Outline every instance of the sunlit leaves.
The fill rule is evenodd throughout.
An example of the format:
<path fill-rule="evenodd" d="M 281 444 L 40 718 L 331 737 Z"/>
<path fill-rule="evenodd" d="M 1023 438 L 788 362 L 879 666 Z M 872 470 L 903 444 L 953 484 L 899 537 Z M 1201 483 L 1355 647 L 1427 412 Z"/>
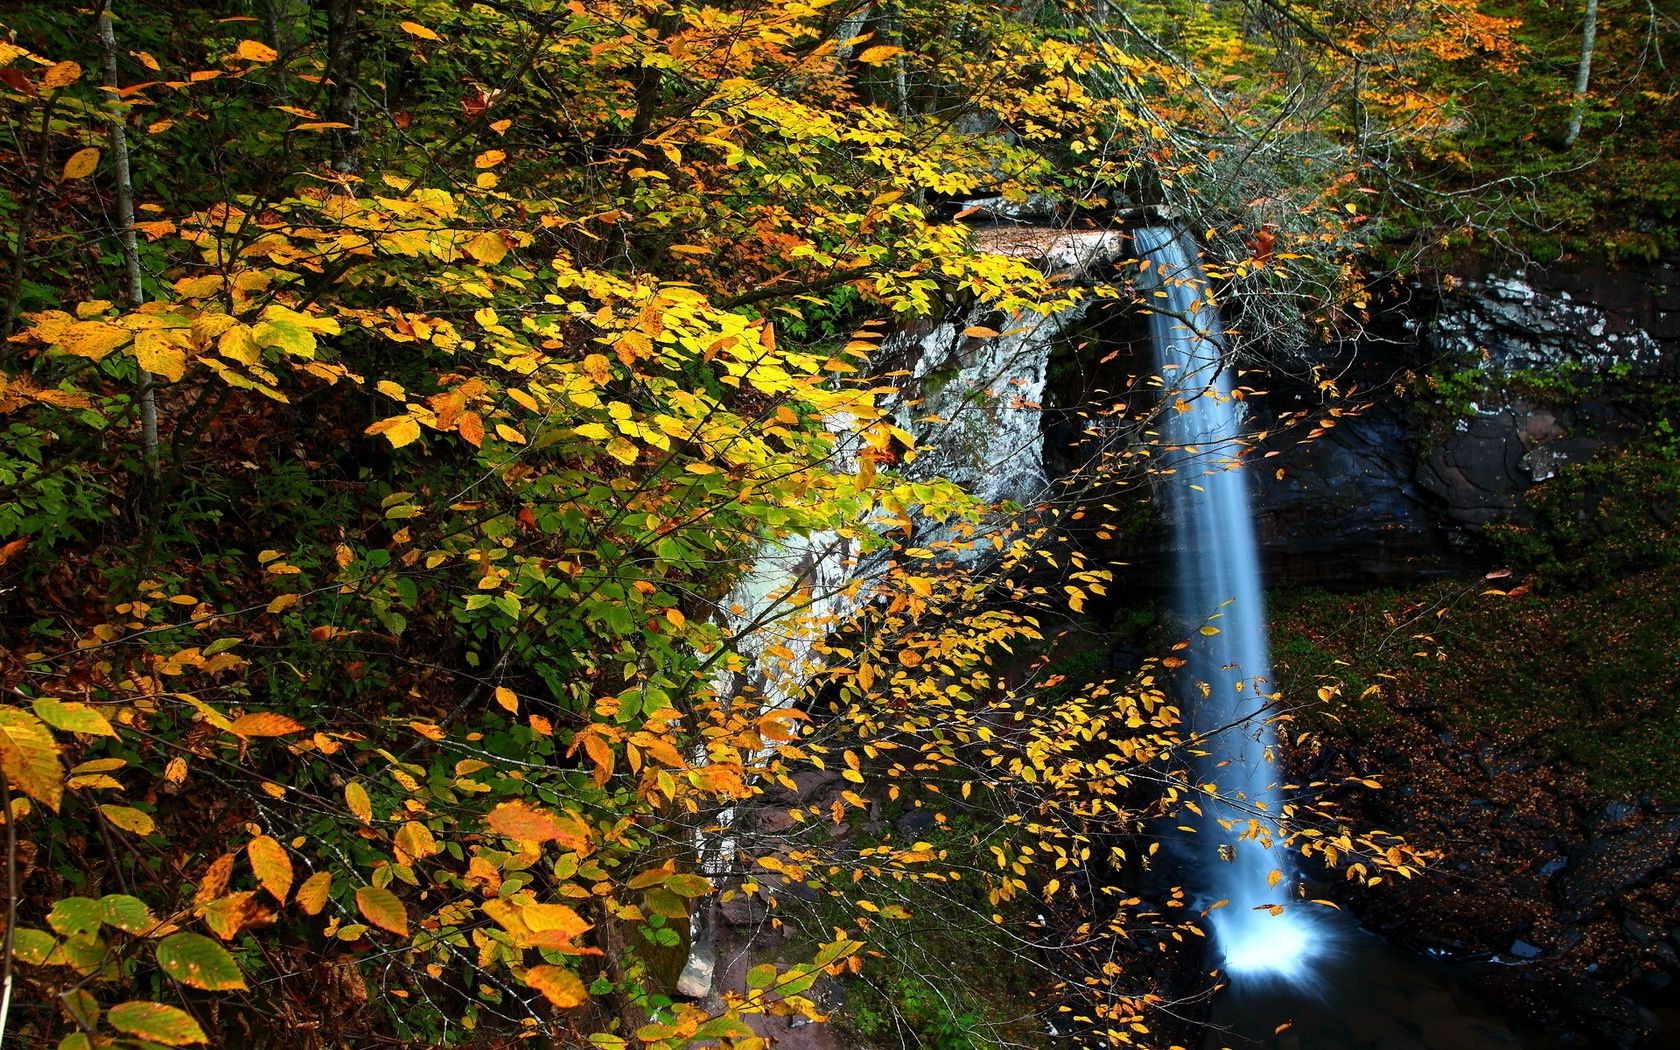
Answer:
<path fill-rule="evenodd" d="M 372 806 L 370 797 L 365 787 L 358 781 L 351 781 L 346 784 L 343 792 L 346 805 L 353 816 L 364 825 L 372 822 Z"/>
<path fill-rule="evenodd" d="M 298 721 L 288 716 L 274 712 L 256 712 L 240 716 L 232 721 L 230 731 L 239 736 L 251 738 L 284 736 L 302 732 L 305 727 Z"/>
<path fill-rule="evenodd" d="M 488 816 L 486 822 L 491 830 L 512 839 L 536 843 L 555 841 L 570 850 L 582 850 L 588 847 L 591 835 L 587 824 L 570 811 L 557 813 L 520 802 L 509 802 L 498 805 Z"/>
<path fill-rule="evenodd" d="M 275 61 L 279 56 L 278 52 L 268 45 L 256 40 L 244 39 L 238 44 L 234 52 L 234 57 L 250 62 L 259 63 L 267 63 Z"/>
<path fill-rule="evenodd" d="M 308 915 L 318 915 L 324 908 L 331 890 L 332 876 L 330 872 L 321 871 L 310 875 L 298 888 L 295 898 L 297 905 Z"/>
<path fill-rule="evenodd" d="M 524 983 L 539 991 L 554 1006 L 564 1009 L 579 1006 L 588 1000 L 588 993 L 580 977 L 572 970 L 560 966 L 542 965 L 529 968 L 523 975 Z"/>
<path fill-rule="evenodd" d="M 45 724 L 34 715 L 16 708 L 0 707 L 0 771 L 5 775 L 13 790 L 21 792 L 57 811 L 63 792 L 62 772 L 58 757 L 58 748 Z"/>

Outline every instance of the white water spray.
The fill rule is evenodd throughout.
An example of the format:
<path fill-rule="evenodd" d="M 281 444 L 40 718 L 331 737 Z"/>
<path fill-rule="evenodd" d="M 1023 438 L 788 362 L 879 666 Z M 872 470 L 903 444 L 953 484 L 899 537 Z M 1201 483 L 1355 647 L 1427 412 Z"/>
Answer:
<path fill-rule="evenodd" d="M 1241 413 L 1224 356 L 1220 322 L 1191 237 L 1164 227 L 1135 230 L 1135 251 L 1145 262 L 1136 287 L 1149 296 L 1151 333 L 1163 380 L 1161 436 L 1171 450 L 1166 481 L 1177 537 L 1177 613 L 1193 628 L 1184 677 L 1189 729 L 1204 740 L 1195 775 L 1213 793 L 1197 801 L 1205 815 L 1190 845 L 1196 859 L 1196 877 L 1226 974 L 1236 981 L 1308 979 L 1325 932 L 1304 903 L 1294 901 L 1295 867 L 1278 825 L 1284 800 L 1273 758 L 1275 739 L 1268 709 L 1274 694 L 1248 481 L 1239 467 Z"/>

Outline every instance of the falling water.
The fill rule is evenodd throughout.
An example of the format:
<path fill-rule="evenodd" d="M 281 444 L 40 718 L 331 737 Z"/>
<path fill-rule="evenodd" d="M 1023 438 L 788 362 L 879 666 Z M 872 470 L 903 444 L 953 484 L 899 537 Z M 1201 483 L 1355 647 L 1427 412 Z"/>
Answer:
<path fill-rule="evenodd" d="M 1283 800 L 1272 758 L 1275 736 L 1268 718 L 1273 687 L 1247 478 L 1239 468 L 1241 413 L 1224 360 L 1220 322 L 1198 263 L 1196 242 L 1186 234 L 1152 226 L 1135 231 L 1135 247 L 1144 264 L 1136 286 L 1150 298 L 1150 326 L 1164 384 L 1161 435 L 1171 452 L 1167 481 L 1177 538 L 1178 614 L 1195 629 L 1184 669 L 1190 730 L 1205 740 L 1195 776 L 1218 793 L 1197 802 L 1205 815 L 1191 842 L 1199 885 L 1225 972 L 1236 981 L 1269 978 L 1297 981 L 1308 976 L 1311 958 L 1321 949 L 1322 935 L 1306 905 L 1293 901 L 1294 865 L 1277 827 Z"/>

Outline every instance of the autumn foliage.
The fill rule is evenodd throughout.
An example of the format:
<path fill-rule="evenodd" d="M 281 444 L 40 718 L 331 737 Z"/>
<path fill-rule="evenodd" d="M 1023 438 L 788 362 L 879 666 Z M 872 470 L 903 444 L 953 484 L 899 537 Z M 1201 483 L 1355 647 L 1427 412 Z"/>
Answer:
<path fill-rule="evenodd" d="M 905 906 L 851 887 L 956 878 L 957 861 L 928 843 L 792 848 L 701 863 L 733 811 L 814 767 L 837 769 L 847 786 L 836 809 L 793 817 L 838 826 L 882 800 L 940 795 L 1004 813 L 1002 833 L 969 868 L 1003 921 L 1011 903 L 1084 893 L 1073 938 L 1091 958 L 1137 906 L 1091 892 L 1086 872 L 1111 831 L 1189 803 L 1175 703 L 1159 665 L 1090 689 L 1044 671 L 1053 626 L 1103 595 L 1108 569 L 1058 545 L 1055 508 L 995 508 L 915 468 L 914 406 L 877 365 L 889 325 L 966 309 L 1007 322 L 1128 294 L 1124 281 L 1079 286 L 1022 258 L 980 252 L 945 201 L 1046 196 L 1084 225 L 1144 196 L 1218 195 L 1234 115 L 1197 94 L 1198 69 L 1056 4 L 1030 13 L 932 0 L 885 8 L 780 0 L 729 8 L 651 0 L 498 3 L 392 0 L 154 6 L 117 0 L 110 83 L 90 10 L 18 11 L 0 45 L 0 89 L 11 115 L 3 201 L 12 269 L 0 386 L 0 588 L 0 789 L 6 793 L 8 1036 L 41 1046 L 422 1045 L 531 1037 L 603 1047 L 760 1046 L 746 1017 L 820 1013 L 810 994 L 820 976 L 863 968 L 874 926 L 909 918 Z M 1314 294 L 1307 312 L 1330 327 L 1363 305 L 1347 253 L 1358 240 L 1360 185 L 1347 172 L 1274 184 L 1299 220 L 1212 206 L 1208 230 L 1235 294 Z M 844 899 L 852 917 L 796 965 L 756 967 L 710 1005 L 670 997 L 669 974 L 701 901 L 805 883 Z M 744 618 L 735 584 L 764 547 L 824 533 L 857 552 L 844 623 L 798 578 Z M 1056 992 L 1102 1041 L 1140 1040 L 1148 1004 L 1114 991 L 1099 965 Z M 1307 852 L 1391 868 L 1413 863 L 1403 851 L 1303 812 Z M 1496 49 L 1503 23 L 1467 14 L 1427 52 L 1433 62 Z M 1399 140 L 1427 137 L 1424 117 L 1367 83 L 1350 88 Z M 122 281 L 119 245 L 132 236 L 141 295 Z M 1195 937 L 1182 899 L 1159 936 Z M 812 642 L 804 654 L 765 639 L 769 627 Z M 135 222 L 112 222 L 118 193 L 133 195 Z M 1346 39 L 1396 24 L 1372 10 Z M 133 164 L 121 182 L 116 127 Z M 1237 124 L 1271 120 L 1258 100 Z"/>

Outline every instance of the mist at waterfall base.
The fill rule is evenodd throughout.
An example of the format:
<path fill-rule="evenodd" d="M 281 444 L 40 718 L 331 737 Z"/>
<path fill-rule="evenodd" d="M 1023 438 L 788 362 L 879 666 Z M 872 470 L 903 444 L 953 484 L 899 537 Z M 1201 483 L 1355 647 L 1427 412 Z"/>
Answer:
<path fill-rule="evenodd" d="M 1231 371 L 1225 366 L 1221 323 L 1200 268 L 1196 243 L 1187 233 L 1150 226 L 1134 231 L 1134 247 L 1143 264 L 1136 287 L 1149 298 L 1151 336 L 1163 382 L 1160 434 L 1168 449 L 1164 482 L 1176 535 L 1176 611 L 1189 636 L 1181 699 L 1189 729 L 1204 741 L 1194 774 L 1199 785 L 1213 785 L 1216 792 L 1196 799 L 1203 817 L 1185 845 L 1193 866 L 1192 887 L 1207 915 L 1223 971 L 1236 987 L 1271 984 L 1308 985 L 1336 935 L 1317 907 L 1295 899 L 1296 866 L 1277 823 L 1284 804 L 1269 708 L 1274 690 L 1247 476 L 1239 468 L 1241 403 L 1232 397 Z"/>

